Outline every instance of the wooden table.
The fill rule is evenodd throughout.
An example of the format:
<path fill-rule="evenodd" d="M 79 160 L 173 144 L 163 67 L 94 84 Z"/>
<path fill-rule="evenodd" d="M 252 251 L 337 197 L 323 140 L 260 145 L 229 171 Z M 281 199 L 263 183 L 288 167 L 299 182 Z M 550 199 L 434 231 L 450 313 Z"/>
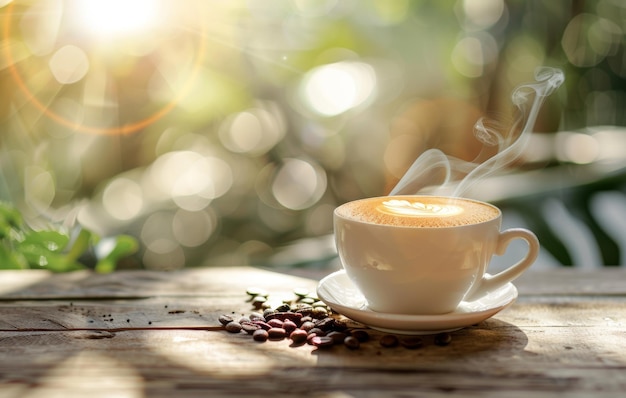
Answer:
<path fill-rule="evenodd" d="M 322 350 L 307 344 L 293 348 L 288 340 L 257 343 L 246 333 L 227 333 L 217 320 L 220 314 L 249 314 L 253 310 L 245 290 L 252 286 L 262 287 L 275 297 L 292 295 L 295 287 L 315 288 L 316 280 L 247 267 L 193 269 L 170 273 L 135 271 L 101 275 L 85 272 L 53 275 L 42 271 L 0 272 L 0 397 L 246 397 L 308 396 L 313 397 L 404 397 L 409 396 L 544 397 L 561 396 L 585 397 L 624 396 L 626 388 L 626 269 L 607 269 L 594 272 L 579 272 L 567 269 L 545 272 L 529 272 L 515 283 L 521 295 L 515 304 L 489 320 L 451 334 L 454 340 L 447 346 L 434 345 L 432 337 L 425 337 L 422 349 L 382 348 L 377 341 L 383 333 L 371 331 L 372 340 L 353 351 L 341 345 Z M 317 279 L 325 273 L 312 273 Z"/>

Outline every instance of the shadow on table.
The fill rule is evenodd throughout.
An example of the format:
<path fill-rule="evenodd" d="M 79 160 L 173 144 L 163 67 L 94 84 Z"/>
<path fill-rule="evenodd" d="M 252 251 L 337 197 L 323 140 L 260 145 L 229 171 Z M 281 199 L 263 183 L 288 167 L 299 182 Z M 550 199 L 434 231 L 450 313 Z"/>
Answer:
<path fill-rule="evenodd" d="M 422 346 L 415 349 L 408 349 L 400 345 L 390 348 L 380 346 L 380 338 L 387 333 L 370 330 L 371 338 L 369 342 L 364 343 L 359 350 L 350 351 L 342 347 L 333 347 L 328 350 L 319 349 L 312 353 L 318 357 L 317 366 L 337 366 L 341 363 L 352 366 L 362 367 L 416 369 L 449 369 L 453 367 L 466 367 L 478 361 L 496 364 L 506 358 L 522 357 L 528 342 L 526 334 L 515 325 L 491 318 L 476 325 L 450 333 L 451 341 L 448 345 L 439 345 L 436 341 L 436 335 L 411 336 L 398 336 L 400 340 L 417 337 L 422 340 Z"/>

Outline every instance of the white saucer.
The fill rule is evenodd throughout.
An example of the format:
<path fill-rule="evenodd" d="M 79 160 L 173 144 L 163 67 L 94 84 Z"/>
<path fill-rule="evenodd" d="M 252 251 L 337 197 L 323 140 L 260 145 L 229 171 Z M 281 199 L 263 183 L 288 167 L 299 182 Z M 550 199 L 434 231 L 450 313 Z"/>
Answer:
<path fill-rule="evenodd" d="M 353 320 L 378 330 L 391 333 L 412 335 L 429 334 L 452 331 L 476 324 L 491 317 L 513 303 L 519 294 L 512 282 L 474 301 L 464 301 L 452 312 L 440 315 L 413 315 L 376 312 L 369 309 L 366 300 L 346 274 L 344 270 L 340 270 L 328 275 L 319 282 L 317 289 L 317 294 L 319 298 L 335 311 Z"/>

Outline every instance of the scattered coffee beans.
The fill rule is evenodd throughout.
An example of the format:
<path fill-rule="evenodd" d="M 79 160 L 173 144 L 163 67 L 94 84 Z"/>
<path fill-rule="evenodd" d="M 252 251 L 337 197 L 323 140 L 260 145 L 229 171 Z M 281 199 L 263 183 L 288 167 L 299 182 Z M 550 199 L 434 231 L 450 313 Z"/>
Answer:
<path fill-rule="evenodd" d="M 284 323 L 284 322 L 279 319 L 274 318 L 267 321 L 267 324 L 273 328 L 282 328 Z"/>
<path fill-rule="evenodd" d="M 263 320 L 264 318 L 262 314 L 255 312 L 254 312 L 249 315 L 249 319 L 252 321 L 257 320 Z"/>
<path fill-rule="evenodd" d="M 288 336 L 287 335 L 286 331 L 282 328 L 276 327 L 271 327 L 267 332 L 270 340 L 281 340 Z"/>
<path fill-rule="evenodd" d="M 434 339 L 434 343 L 439 346 L 446 346 L 450 344 L 452 340 L 452 337 L 450 333 L 444 332 L 436 335 Z"/>
<path fill-rule="evenodd" d="M 355 328 L 343 319 L 333 314 L 326 304 L 310 294 L 307 289 L 294 289 L 295 300 L 285 300 L 274 308 L 269 307 L 269 294 L 260 288 L 249 288 L 246 292 L 249 296 L 253 307 L 262 312 L 253 312 L 236 320 L 233 316 L 225 314 L 219 316 L 218 320 L 225 330 L 231 333 L 239 333 L 243 331 L 252 336 L 253 340 L 259 342 L 283 340 L 287 338 L 291 340 L 294 347 L 307 343 L 321 349 L 338 345 L 342 345 L 351 350 L 359 349 L 361 345 L 371 339 L 370 333 L 364 328 Z M 390 348 L 401 346 L 407 349 L 418 349 L 424 346 L 424 340 L 420 337 L 408 336 L 398 336 L 391 334 L 385 334 L 378 341 L 383 348 Z M 451 343 L 452 337 L 450 333 L 440 333 L 434 336 L 434 344 L 445 347 Z"/>
<path fill-rule="evenodd" d="M 345 333 L 337 331 L 332 331 L 325 335 L 333 340 L 333 343 L 338 344 L 343 342 L 347 336 Z"/>
<path fill-rule="evenodd" d="M 275 309 L 276 312 L 287 312 L 291 311 L 289 304 L 285 303 L 282 304 L 276 308 Z"/>
<path fill-rule="evenodd" d="M 408 349 L 417 349 L 422 347 L 423 346 L 423 342 L 421 338 L 417 337 L 407 337 L 400 339 L 400 345 Z"/>
<path fill-rule="evenodd" d="M 254 340 L 259 342 L 263 342 L 268 340 L 269 336 L 268 332 L 266 330 L 262 329 L 257 329 L 252 335 Z"/>
<path fill-rule="evenodd" d="M 289 334 L 297 329 L 297 327 L 298 327 L 296 323 L 288 319 L 283 322 L 283 329 Z"/>
<path fill-rule="evenodd" d="M 264 304 L 265 304 L 267 300 L 265 297 L 261 296 L 257 296 L 253 298 L 252 303 L 255 308 L 258 309 L 262 308 Z"/>
<path fill-rule="evenodd" d="M 362 329 L 351 330 L 351 335 L 355 338 L 360 342 L 366 342 L 370 339 L 370 335 L 369 334 L 366 330 Z"/>
<path fill-rule="evenodd" d="M 227 315 L 223 314 L 225 315 L 220 315 L 218 319 L 219 321 L 222 325 L 226 325 L 229 323 L 234 321 L 234 320 L 231 316 Z"/>
<path fill-rule="evenodd" d="M 308 334 L 314 334 L 318 336 L 325 336 L 326 334 L 326 332 L 321 329 L 317 327 L 314 327 L 308 331 Z"/>
<path fill-rule="evenodd" d="M 305 321 L 307 322 L 303 322 L 300 326 L 301 329 L 307 332 L 308 332 L 312 329 L 315 328 L 315 323 L 311 321 Z"/>
<path fill-rule="evenodd" d="M 292 331 L 289 337 L 295 344 L 301 344 L 305 342 L 306 342 L 308 336 L 307 332 L 301 329 L 294 329 L 296 330 Z"/>
<path fill-rule="evenodd" d="M 252 334 L 257 330 L 262 328 L 258 325 L 251 322 L 243 322 L 245 323 L 241 323 L 242 330 L 249 334 Z"/>
<path fill-rule="evenodd" d="M 381 338 L 379 342 L 380 345 L 386 348 L 390 348 L 395 347 L 399 344 L 399 340 L 398 339 L 395 335 L 388 334 L 381 337 Z"/>
<path fill-rule="evenodd" d="M 298 300 L 301 300 L 309 296 L 309 290 L 305 288 L 296 288 L 293 290 L 294 294 L 298 297 Z"/>
<path fill-rule="evenodd" d="M 251 287 L 246 290 L 246 293 L 253 298 L 259 296 L 267 297 L 269 296 L 268 292 L 261 288 L 255 287 Z"/>
<path fill-rule="evenodd" d="M 239 322 L 233 321 L 232 321 L 225 325 L 225 329 L 229 332 L 233 333 L 237 333 L 241 332 L 242 328 L 242 326 Z"/>
<path fill-rule="evenodd" d="M 324 348 L 334 346 L 335 342 L 332 337 L 326 336 L 316 336 L 311 339 L 312 346 L 313 345 L 320 348 Z"/>
<path fill-rule="evenodd" d="M 346 347 L 350 349 L 358 349 L 360 346 L 360 341 L 356 338 L 353 336 L 347 336 L 344 340 L 343 342 Z"/>

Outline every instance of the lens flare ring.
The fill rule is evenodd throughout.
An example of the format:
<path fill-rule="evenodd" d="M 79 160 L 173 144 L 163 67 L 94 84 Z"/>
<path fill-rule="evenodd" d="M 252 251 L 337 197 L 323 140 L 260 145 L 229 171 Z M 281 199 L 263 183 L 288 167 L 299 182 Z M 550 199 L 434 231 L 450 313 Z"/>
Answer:
<path fill-rule="evenodd" d="M 25 95 L 27 100 L 47 117 L 60 125 L 67 127 L 73 130 L 85 133 L 109 135 L 124 135 L 134 133 L 149 126 L 167 115 L 190 90 L 195 79 L 199 72 L 205 57 L 206 31 L 206 26 L 202 22 L 200 33 L 200 40 L 191 72 L 182 87 L 174 97 L 162 107 L 153 113 L 142 119 L 126 124 L 114 127 L 98 127 L 85 124 L 65 118 L 52 110 L 47 106 L 33 93 L 24 80 L 17 67 L 17 63 L 11 52 L 10 46 L 4 46 L 4 53 L 7 59 L 7 68 L 20 90 Z M 11 2 L 7 6 L 4 20 L 2 37 L 8 44 L 12 28 L 13 7 L 15 3 Z"/>

